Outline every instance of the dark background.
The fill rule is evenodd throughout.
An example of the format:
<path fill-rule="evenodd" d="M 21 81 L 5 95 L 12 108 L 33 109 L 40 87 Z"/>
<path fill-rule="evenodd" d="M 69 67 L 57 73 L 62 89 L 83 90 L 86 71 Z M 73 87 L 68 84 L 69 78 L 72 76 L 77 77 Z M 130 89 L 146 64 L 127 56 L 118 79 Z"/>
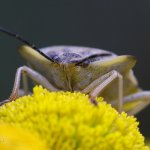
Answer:
<path fill-rule="evenodd" d="M 28 1 L 12 0 L 14 1 L 6 0 L 1 0 L 0 7 L 0 25 L 22 35 L 26 39 L 27 39 L 33 43 L 38 47 L 44 47 L 50 45 L 59 45 L 63 44 L 68 45 L 80 45 L 101 48 L 112 51 L 118 54 L 128 54 L 136 56 L 138 60 L 136 67 L 134 69 L 135 73 L 138 78 L 141 87 L 146 90 L 150 89 L 150 48 L 150 0 L 85 0 L 46 0 L 38 1 L 32 0 Z M 24 64 L 24 62 L 19 55 L 16 49 L 21 43 L 12 38 L 0 33 L 0 99 L 5 99 L 10 94 L 14 79 L 16 68 Z M 140 122 L 140 131 L 146 136 L 150 136 L 150 132 L 149 128 L 150 124 L 150 106 L 139 114 L 137 116 Z"/>

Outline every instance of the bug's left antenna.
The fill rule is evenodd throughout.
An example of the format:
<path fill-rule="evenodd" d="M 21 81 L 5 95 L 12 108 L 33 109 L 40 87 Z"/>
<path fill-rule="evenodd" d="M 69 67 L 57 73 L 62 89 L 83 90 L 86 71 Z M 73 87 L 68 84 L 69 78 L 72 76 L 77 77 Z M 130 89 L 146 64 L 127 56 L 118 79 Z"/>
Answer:
<path fill-rule="evenodd" d="M 28 45 L 34 49 L 39 50 L 35 47 L 36 46 L 30 43 L 19 35 L 8 30 L 2 27 L 0 27 L 0 32 L 2 32 L 10 36 L 12 36 L 19 40 L 20 41 Z"/>
<path fill-rule="evenodd" d="M 2 32 L 10 36 L 14 37 L 25 44 L 29 46 L 40 53 L 42 55 L 49 60 L 53 62 L 56 62 L 54 60 L 50 58 L 41 51 L 33 44 L 32 44 L 23 38 L 19 35 L 10 31 L 9 30 L 4 28 L 0 26 L 0 32 Z"/>

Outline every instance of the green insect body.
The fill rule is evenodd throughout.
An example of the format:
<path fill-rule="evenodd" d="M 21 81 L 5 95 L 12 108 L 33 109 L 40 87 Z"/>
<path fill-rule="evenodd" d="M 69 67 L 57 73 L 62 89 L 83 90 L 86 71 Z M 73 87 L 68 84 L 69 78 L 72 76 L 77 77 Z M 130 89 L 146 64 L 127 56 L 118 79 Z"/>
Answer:
<path fill-rule="evenodd" d="M 138 86 L 137 81 L 133 73 L 132 69 L 136 62 L 136 60 L 134 56 L 125 55 L 121 56 L 118 56 L 113 53 L 99 49 L 83 47 L 73 46 L 55 46 L 43 48 L 42 47 L 41 51 L 52 59 L 50 56 L 54 56 L 53 55 L 55 51 L 57 57 L 58 55 L 61 59 L 65 54 L 71 53 L 75 53 L 79 55 L 80 55 L 80 60 L 75 59 L 78 62 L 71 62 L 70 57 L 69 61 L 65 62 L 61 61 L 61 62 L 53 58 L 54 62 L 51 61 L 46 58 L 30 47 L 28 46 L 24 46 L 20 47 L 19 51 L 22 56 L 28 63 L 30 67 L 38 72 L 44 76 L 49 80 L 52 85 L 59 90 L 68 91 L 81 91 L 85 88 L 91 83 L 99 77 L 113 70 L 115 70 L 119 72 L 123 77 L 123 81 L 124 85 L 123 90 L 124 95 L 122 96 L 128 96 L 128 95 L 136 92 L 140 90 Z M 118 85 L 117 80 L 118 79 L 114 80 L 112 84 L 108 85 L 98 96 L 103 96 L 106 101 L 110 102 L 114 100 L 117 100 L 118 92 Z M 88 62 L 83 62 L 82 60 L 89 56 L 83 56 L 82 58 L 82 54 L 85 50 L 86 53 L 87 51 L 91 52 L 95 51 L 94 56 L 98 58 L 98 60 L 92 60 L 87 63 Z M 103 55 L 107 53 L 111 55 L 105 56 Z M 79 64 L 81 60 L 83 64 Z M 77 49 L 79 50 L 80 49 L 82 51 L 76 51 Z M 95 54 L 97 51 L 97 57 Z M 89 55 L 92 56 L 92 54 Z"/>
<path fill-rule="evenodd" d="M 99 60 L 94 61 L 87 64 L 81 63 L 83 64 L 77 64 L 77 66 L 75 62 L 58 62 L 57 60 L 53 60 L 56 62 L 52 62 L 40 54 L 30 47 L 26 46 L 22 46 L 19 50 L 19 51 L 23 58 L 24 58 L 31 68 L 35 70 L 47 78 L 50 82 L 53 85 L 60 90 L 67 91 L 80 91 L 87 87 L 91 82 L 95 80 L 99 77 L 113 70 L 115 70 L 122 74 L 125 77 L 123 82 L 128 84 L 124 84 L 124 94 L 126 95 L 133 92 L 130 91 L 134 91 L 137 90 L 137 82 L 135 76 L 133 75 L 131 70 L 133 66 L 134 66 L 136 61 L 135 57 L 131 56 L 118 56 L 113 54 L 113 56 L 103 56 L 98 56 Z M 49 58 L 56 50 L 57 54 L 55 54 L 61 58 L 65 54 L 61 51 L 63 51 L 67 49 L 67 54 L 72 52 L 75 53 L 78 48 L 85 51 L 89 51 L 91 52 L 96 51 L 99 53 L 106 53 L 106 52 L 111 54 L 111 52 L 106 51 L 99 49 L 90 48 L 73 46 L 51 46 L 53 47 L 49 47 L 41 49 L 41 50 L 44 54 L 49 55 Z M 118 93 L 116 92 L 111 92 L 106 94 L 109 99 L 112 100 L 115 96 Z M 114 88 L 112 88 L 108 91 L 114 90 L 112 89 L 116 90 L 115 86 L 118 86 L 115 84 L 113 84 Z M 82 56 L 78 51 L 78 55 L 80 55 L 82 61 Z M 114 95 L 110 96 L 112 94 L 111 93 Z M 44 51 L 47 50 L 47 52 Z M 70 61 L 71 57 L 69 60 Z"/>
<path fill-rule="evenodd" d="M 148 105 L 150 101 L 150 91 L 143 91 L 139 88 L 137 80 L 133 73 L 132 69 L 136 63 L 136 59 L 134 56 L 126 55 L 118 56 L 112 52 L 100 49 L 94 48 L 74 46 L 52 46 L 44 48 L 38 49 L 23 39 L 19 36 L 1 28 L 0 27 L 0 31 L 15 37 L 25 43 L 27 43 L 19 48 L 19 52 L 26 61 L 29 67 L 25 66 L 18 68 L 16 75 L 15 80 L 14 86 L 10 98 L 1 103 L 2 104 L 16 99 L 18 95 L 20 86 L 20 78 L 22 73 L 27 77 L 29 77 L 37 83 L 52 91 L 57 91 L 61 90 L 66 91 L 80 91 L 83 93 L 89 94 L 89 98 L 93 104 L 97 105 L 96 98 L 98 96 L 102 96 L 106 101 L 110 103 L 120 111 L 124 110 L 130 114 L 135 114 Z M 27 91 L 27 84 L 24 79 L 24 91 Z"/>

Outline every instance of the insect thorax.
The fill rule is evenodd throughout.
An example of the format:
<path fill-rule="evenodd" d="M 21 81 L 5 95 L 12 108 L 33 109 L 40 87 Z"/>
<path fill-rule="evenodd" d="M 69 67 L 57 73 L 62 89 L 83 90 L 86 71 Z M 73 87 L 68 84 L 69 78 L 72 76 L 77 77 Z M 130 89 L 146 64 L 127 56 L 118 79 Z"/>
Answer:
<path fill-rule="evenodd" d="M 95 61 L 101 61 L 101 60 L 116 56 L 114 53 L 107 51 L 95 48 L 82 47 L 76 46 L 50 46 L 52 47 L 48 47 L 41 49 L 42 52 L 47 55 L 50 59 L 54 60 L 54 62 L 61 64 L 78 64 L 76 65 L 85 64 L 89 64 Z"/>

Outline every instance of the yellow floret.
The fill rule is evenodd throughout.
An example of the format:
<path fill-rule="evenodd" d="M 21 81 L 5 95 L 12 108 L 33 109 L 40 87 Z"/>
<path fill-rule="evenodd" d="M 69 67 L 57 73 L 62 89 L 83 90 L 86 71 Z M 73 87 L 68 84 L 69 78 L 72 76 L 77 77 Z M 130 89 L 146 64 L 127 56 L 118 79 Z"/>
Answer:
<path fill-rule="evenodd" d="M 9 123 L 15 126 L 18 126 L 29 131 L 34 134 L 38 134 L 47 144 L 49 150 L 148 150 L 144 143 L 144 137 L 140 133 L 138 127 L 138 123 L 134 117 L 129 116 L 125 113 L 120 114 L 108 104 L 101 99 L 103 98 L 98 98 L 97 101 L 99 102 L 97 106 L 92 105 L 89 100 L 88 96 L 80 93 L 74 92 L 75 93 L 67 92 L 50 92 L 40 86 L 34 88 L 33 95 L 31 96 L 25 96 L 16 100 L 16 101 L 3 105 L 0 109 L 0 123 Z"/>
<path fill-rule="evenodd" d="M 5 124 L 1 124 L 0 127 L 0 150 L 48 150 L 45 145 L 43 141 L 43 144 L 42 141 L 38 136 L 34 135 L 33 135 L 28 131 L 24 130 L 20 128 L 15 127 L 11 125 Z"/>

